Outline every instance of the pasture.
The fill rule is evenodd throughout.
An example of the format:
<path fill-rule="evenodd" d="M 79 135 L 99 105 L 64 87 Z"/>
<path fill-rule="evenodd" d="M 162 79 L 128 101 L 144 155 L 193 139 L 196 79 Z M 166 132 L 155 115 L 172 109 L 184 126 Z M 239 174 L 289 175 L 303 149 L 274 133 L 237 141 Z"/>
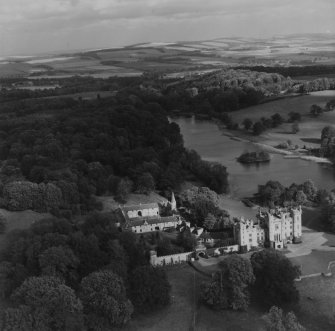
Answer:
<path fill-rule="evenodd" d="M 146 315 L 134 316 L 128 325 L 121 330 L 130 331 L 168 331 L 172 330 L 177 331 L 191 330 L 196 331 L 230 331 L 239 330 L 243 331 L 258 330 L 264 330 L 264 325 L 261 317 L 267 312 L 254 303 L 250 306 L 246 312 L 222 311 L 215 311 L 201 304 L 199 297 L 199 290 L 200 284 L 204 281 L 208 281 L 208 278 L 199 273 L 186 264 L 178 267 L 172 267 L 167 270 L 169 280 L 172 287 L 171 296 L 171 304 L 167 307 L 156 312 L 151 312 Z M 302 324 L 306 327 L 308 331 L 329 331 L 334 330 L 335 284 L 335 276 L 328 278 L 320 277 L 308 278 L 296 283 L 298 289 L 300 294 L 300 300 L 299 304 L 293 307 L 285 307 L 289 310 L 293 310 Z"/>
<path fill-rule="evenodd" d="M 52 215 L 48 213 L 40 213 L 29 210 L 23 211 L 12 212 L 4 209 L 0 209 L 0 212 L 6 220 L 7 222 L 6 230 L 4 234 L 0 234 L 0 249 L 2 249 L 4 244 L 6 234 L 12 230 L 16 229 L 20 230 L 27 229 L 35 222 L 39 220 L 52 217 Z"/>
<path fill-rule="evenodd" d="M 246 108 L 236 111 L 231 114 L 234 122 L 237 122 L 242 128 L 242 123 L 245 118 L 248 118 L 255 122 L 259 121 L 262 117 L 269 118 L 277 112 L 286 120 L 290 112 L 297 112 L 301 114 L 302 120 L 298 123 L 300 131 L 295 134 L 292 133 L 292 123 L 284 123 L 278 127 L 266 131 L 258 137 L 252 136 L 252 140 L 258 141 L 268 145 L 275 146 L 290 139 L 294 146 L 295 145 L 315 148 L 320 146 L 320 138 L 322 129 L 326 126 L 335 123 L 335 112 L 333 111 L 324 113 L 317 117 L 314 117 L 309 114 L 311 105 L 316 104 L 322 107 L 330 100 L 335 98 L 335 90 L 327 91 L 313 92 L 307 95 L 285 98 L 262 104 Z M 241 132 L 235 134 L 244 138 L 249 136 Z"/>

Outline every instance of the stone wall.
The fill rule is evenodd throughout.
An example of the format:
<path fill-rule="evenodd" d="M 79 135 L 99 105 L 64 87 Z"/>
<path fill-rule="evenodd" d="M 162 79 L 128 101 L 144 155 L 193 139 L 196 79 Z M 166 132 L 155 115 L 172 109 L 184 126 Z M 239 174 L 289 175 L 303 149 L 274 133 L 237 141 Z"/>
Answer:
<path fill-rule="evenodd" d="M 162 256 L 157 257 L 156 252 L 151 251 L 150 261 L 151 265 L 156 266 L 161 266 L 178 264 L 188 262 L 193 252 L 186 252 L 177 254 Z"/>
<path fill-rule="evenodd" d="M 226 253 L 233 252 L 237 252 L 239 251 L 239 247 L 241 247 L 238 244 L 234 245 L 228 246 L 216 248 L 216 250 L 220 250 L 218 251 Z"/>

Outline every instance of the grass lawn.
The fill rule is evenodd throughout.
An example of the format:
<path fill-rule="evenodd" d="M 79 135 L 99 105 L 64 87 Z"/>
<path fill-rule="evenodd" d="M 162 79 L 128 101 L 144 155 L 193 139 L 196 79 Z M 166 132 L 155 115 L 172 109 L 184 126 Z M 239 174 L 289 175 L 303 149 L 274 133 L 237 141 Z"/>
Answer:
<path fill-rule="evenodd" d="M 167 271 L 169 280 L 172 287 L 172 303 L 167 307 L 159 311 L 140 316 L 134 316 L 130 323 L 121 330 L 130 331 L 141 330 L 156 331 L 182 331 L 186 330 L 203 331 L 251 331 L 264 330 L 264 325 L 261 317 L 267 312 L 264 310 L 252 305 L 246 312 L 222 311 L 218 311 L 212 310 L 200 303 L 198 295 L 200 282 L 209 280 L 187 265 L 179 267 L 172 268 Z M 306 328 L 309 331 L 330 331 L 335 329 L 335 277 L 326 278 L 322 277 L 307 278 L 295 283 L 300 293 L 300 302 L 297 306 L 288 308 L 289 310 L 293 309 L 299 320 Z"/>
<path fill-rule="evenodd" d="M 160 311 L 136 317 L 134 317 L 128 325 L 121 330 L 130 331 L 140 330 L 157 331 L 174 331 L 197 330 L 206 331 L 212 330 L 229 331 L 242 330 L 240 331 L 260 330 L 262 326 L 262 322 L 260 318 L 263 314 L 251 308 L 248 312 L 218 311 L 214 311 L 200 304 L 198 296 L 199 291 L 199 287 L 202 281 L 208 281 L 208 279 L 196 271 L 188 265 L 182 265 L 184 266 L 168 269 L 168 276 L 172 289 L 172 301 L 170 305 Z"/>
<path fill-rule="evenodd" d="M 310 108 L 312 104 L 316 104 L 324 108 L 327 101 L 335 99 L 335 91 L 321 91 L 317 92 L 313 92 L 309 95 L 285 98 L 262 104 L 242 109 L 231 113 L 233 120 L 241 125 L 245 118 L 249 118 L 254 122 L 258 121 L 263 117 L 269 118 L 277 112 L 286 120 L 290 112 L 297 112 L 302 115 L 302 119 L 299 123 L 299 132 L 292 134 L 292 123 L 284 123 L 278 127 L 267 130 L 259 136 L 255 136 L 242 130 L 229 132 L 234 135 L 245 139 L 249 139 L 256 142 L 261 142 L 271 146 L 275 146 L 288 140 L 294 145 L 316 148 L 320 145 L 319 141 L 322 129 L 326 126 L 335 123 L 335 112 L 333 111 L 324 113 L 315 118 L 309 115 Z"/>
<path fill-rule="evenodd" d="M 308 255 L 299 256 L 295 257 L 291 257 L 290 259 L 293 264 L 298 265 L 302 267 L 302 275 L 307 275 L 324 272 L 325 274 L 327 271 L 328 265 L 330 261 L 335 261 L 335 251 L 320 251 L 314 250 Z"/>
<path fill-rule="evenodd" d="M 303 216 L 302 217 L 302 225 L 308 228 L 320 231 L 322 231 L 322 227 L 320 223 L 321 213 L 321 212 L 320 208 L 316 208 L 304 207 L 302 209 Z"/>
<path fill-rule="evenodd" d="M 321 277 L 306 278 L 296 284 L 300 294 L 300 302 L 299 307 L 296 311 L 296 315 L 306 328 L 308 330 L 323 331 L 330 330 L 335 330 L 335 276 L 328 278 L 319 276 Z"/>
<path fill-rule="evenodd" d="M 0 213 L 4 216 L 7 221 L 6 233 L 0 235 L 0 250 L 3 246 L 5 237 L 8 232 L 15 229 L 28 229 L 33 222 L 42 219 L 52 217 L 52 215 L 48 213 L 39 213 L 29 210 L 16 212 L 12 212 L 4 209 L 0 209 Z"/>
<path fill-rule="evenodd" d="M 264 325 L 261 318 L 267 311 L 254 306 L 250 306 L 247 312 L 221 311 L 212 310 L 200 303 L 198 295 L 199 286 L 202 281 L 208 281 L 208 279 L 187 265 L 180 267 L 172 268 L 168 270 L 168 277 L 172 287 L 172 303 L 167 307 L 159 311 L 140 316 L 134 316 L 130 323 L 121 330 L 130 331 L 141 330 L 156 331 L 182 331 L 186 330 L 211 331 L 228 331 L 243 330 L 247 331 L 254 330 L 263 330 Z M 293 308 L 300 322 L 305 326 L 308 331 L 329 331 L 334 330 L 335 296 L 335 278 L 314 277 L 306 279 L 296 283 L 301 299 L 299 304 Z M 288 310 L 292 310 L 291 306 Z"/>
<path fill-rule="evenodd" d="M 262 117 L 271 117 L 272 114 L 278 113 L 285 118 L 287 117 L 290 112 L 298 112 L 302 115 L 305 115 L 309 113 L 312 104 L 317 104 L 324 108 L 327 101 L 335 98 L 335 91 L 323 91 L 319 92 L 312 92 L 311 94 L 307 95 L 292 97 L 285 98 L 254 106 L 246 108 L 236 111 L 231 114 L 233 118 L 234 122 L 242 123 L 246 117 L 250 118 L 253 122 L 258 120 Z M 322 120 L 322 116 L 316 118 Z"/>

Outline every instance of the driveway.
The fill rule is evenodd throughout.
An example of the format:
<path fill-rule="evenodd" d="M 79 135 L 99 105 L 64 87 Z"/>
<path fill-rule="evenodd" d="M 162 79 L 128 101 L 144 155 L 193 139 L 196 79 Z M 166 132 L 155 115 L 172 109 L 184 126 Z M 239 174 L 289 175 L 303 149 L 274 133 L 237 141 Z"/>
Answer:
<path fill-rule="evenodd" d="M 289 258 L 307 255 L 311 254 L 313 250 L 322 251 L 335 251 L 335 247 L 331 247 L 326 244 L 328 240 L 327 239 L 324 232 L 317 232 L 306 227 L 302 227 L 303 232 L 302 237 L 303 242 L 299 244 L 289 244 L 287 249 L 291 252 L 284 254 Z M 327 234 L 327 236 L 335 236 L 335 235 L 331 235 Z"/>

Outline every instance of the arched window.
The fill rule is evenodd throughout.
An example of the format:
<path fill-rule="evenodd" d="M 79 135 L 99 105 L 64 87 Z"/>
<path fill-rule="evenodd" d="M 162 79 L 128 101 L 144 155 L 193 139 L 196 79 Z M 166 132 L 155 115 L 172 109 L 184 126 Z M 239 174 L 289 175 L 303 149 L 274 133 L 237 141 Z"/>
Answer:
<path fill-rule="evenodd" d="M 142 211 L 138 211 L 138 216 L 141 217 L 142 217 Z"/>

